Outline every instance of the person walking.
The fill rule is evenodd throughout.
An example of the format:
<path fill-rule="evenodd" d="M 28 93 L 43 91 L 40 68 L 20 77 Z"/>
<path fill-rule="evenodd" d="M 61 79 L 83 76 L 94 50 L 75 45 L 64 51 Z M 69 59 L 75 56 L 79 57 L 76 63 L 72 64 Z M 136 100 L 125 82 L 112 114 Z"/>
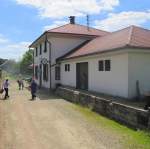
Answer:
<path fill-rule="evenodd" d="M 34 79 L 33 79 L 31 83 L 31 87 L 30 85 L 31 91 L 32 99 L 33 101 L 36 97 L 37 88 L 37 84 Z"/>
<path fill-rule="evenodd" d="M 4 92 L 5 90 L 5 95 L 4 99 L 9 98 L 9 83 L 8 79 L 6 79 L 3 84 Z"/>
<path fill-rule="evenodd" d="M 21 84 L 20 80 L 17 80 L 18 86 L 20 91 L 21 87 Z"/>

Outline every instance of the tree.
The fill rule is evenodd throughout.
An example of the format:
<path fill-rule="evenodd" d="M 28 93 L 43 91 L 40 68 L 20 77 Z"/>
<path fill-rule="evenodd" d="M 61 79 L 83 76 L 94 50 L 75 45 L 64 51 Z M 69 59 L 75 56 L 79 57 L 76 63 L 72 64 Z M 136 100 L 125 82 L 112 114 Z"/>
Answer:
<path fill-rule="evenodd" d="M 33 52 L 30 48 L 23 56 L 23 57 L 20 62 L 20 72 L 23 74 L 30 74 L 28 75 L 32 74 L 32 70 L 29 66 L 33 63 Z"/>

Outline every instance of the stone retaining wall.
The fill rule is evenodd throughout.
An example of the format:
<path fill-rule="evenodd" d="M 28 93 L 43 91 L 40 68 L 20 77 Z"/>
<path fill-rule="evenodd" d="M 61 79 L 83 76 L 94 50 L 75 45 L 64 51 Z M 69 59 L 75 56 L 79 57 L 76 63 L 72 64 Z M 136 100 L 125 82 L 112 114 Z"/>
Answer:
<path fill-rule="evenodd" d="M 87 94 L 80 91 L 80 92 L 69 88 L 63 87 L 58 87 L 55 93 L 60 96 L 69 101 L 75 103 L 80 104 L 83 106 L 89 107 L 91 109 L 96 112 L 115 120 L 119 122 L 135 129 L 139 129 L 137 128 L 144 129 L 150 129 L 150 110 L 148 111 L 129 106 L 115 102 L 99 97 L 95 96 L 91 94 Z"/>

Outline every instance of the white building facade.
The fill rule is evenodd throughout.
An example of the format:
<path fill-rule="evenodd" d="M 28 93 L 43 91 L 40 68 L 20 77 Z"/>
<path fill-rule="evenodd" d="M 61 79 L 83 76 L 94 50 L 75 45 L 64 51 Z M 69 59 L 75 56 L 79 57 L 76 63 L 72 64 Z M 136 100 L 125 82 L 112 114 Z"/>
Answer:
<path fill-rule="evenodd" d="M 144 38 L 150 37 L 150 31 L 139 28 L 133 26 L 117 32 L 112 33 L 104 32 L 100 30 L 90 29 L 90 30 L 83 26 L 71 24 L 46 32 L 37 39 L 30 47 L 34 48 L 34 76 L 37 83 L 40 87 L 55 89 L 58 84 L 72 87 L 84 90 L 87 90 L 126 98 L 131 99 L 141 95 L 141 96 L 150 91 L 150 41 L 144 40 L 144 43 L 142 40 L 144 34 Z M 137 37 L 142 38 L 137 40 Z M 142 32 L 141 36 L 138 35 Z M 130 37 L 132 34 L 132 38 Z"/>

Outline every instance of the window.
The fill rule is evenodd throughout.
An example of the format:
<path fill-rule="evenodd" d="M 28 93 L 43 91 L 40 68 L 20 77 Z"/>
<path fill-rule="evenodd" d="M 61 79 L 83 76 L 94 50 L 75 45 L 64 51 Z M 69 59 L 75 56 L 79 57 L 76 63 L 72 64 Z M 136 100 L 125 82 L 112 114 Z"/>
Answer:
<path fill-rule="evenodd" d="M 40 56 L 42 53 L 42 44 L 40 44 Z"/>
<path fill-rule="evenodd" d="M 99 62 L 99 71 L 104 71 L 104 61 L 102 60 L 100 61 Z"/>
<path fill-rule="evenodd" d="M 70 64 L 65 64 L 65 71 L 70 71 Z"/>
<path fill-rule="evenodd" d="M 109 60 L 105 60 L 105 71 L 110 71 L 111 69 L 111 61 Z"/>
<path fill-rule="evenodd" d="M 45 41 L 44 44 L 44 52 L 47 52 L 47 41 Z"/>
<path fill-rule="evenodd" d="M 98 63 L 98 70 L 101 71 L 110 71 L 111 69 L 111 61 L 109 60 L 100 60 Z"/>
<path fill-rule="evenodd" d="M 35 52 L 35 56 L 38 56 L 38 48 L 36 46 Z"/>
<path fill-rule="evenodd" d="M 55 69 L 55 80 L 60 80 L 60 66 L 56 66 Z"/>
<path fill-rule="evenodd" d="M 38 79 L 38 66 L 35 66 L 35 78 Z"/>
<path fill-rule="evenodd" d="M 48 81 L 48 64 L 43 64 L 43 79 L 44 81 Z"/>

